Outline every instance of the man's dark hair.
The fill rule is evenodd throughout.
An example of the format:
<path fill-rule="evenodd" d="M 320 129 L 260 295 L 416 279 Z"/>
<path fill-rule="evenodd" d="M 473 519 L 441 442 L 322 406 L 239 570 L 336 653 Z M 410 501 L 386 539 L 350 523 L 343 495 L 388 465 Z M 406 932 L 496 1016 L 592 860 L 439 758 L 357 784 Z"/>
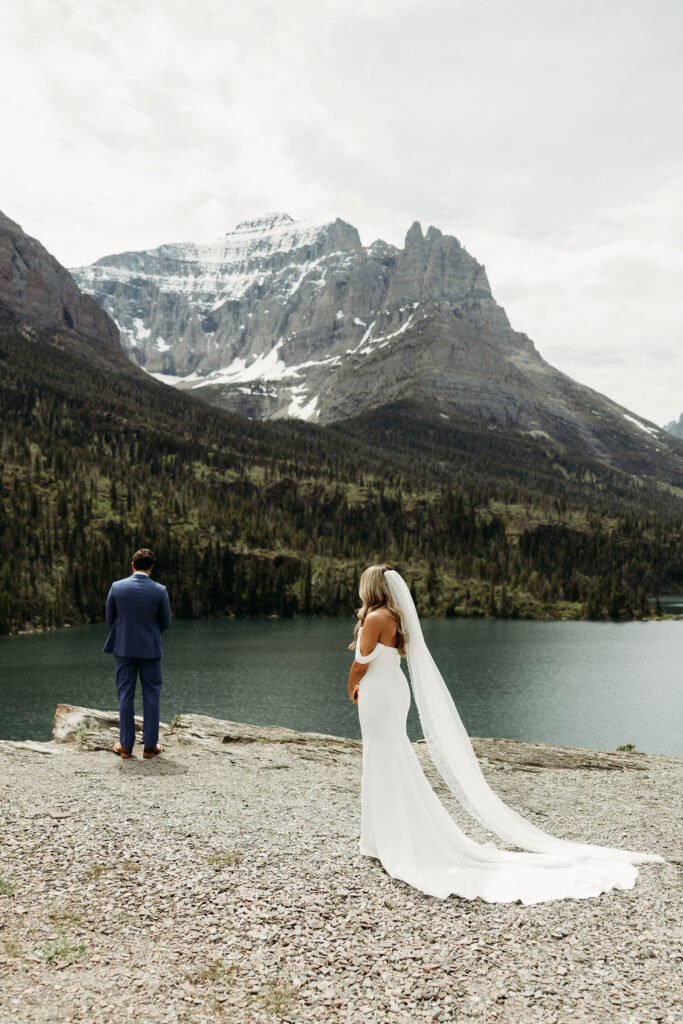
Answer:
<path fill-rule="evenodd" d="M 142 548 L 135 552 L 132 559 L 133 569 L 145 571 L 153 567 L 155 561 L 153 553 L 149 548 Z"/>

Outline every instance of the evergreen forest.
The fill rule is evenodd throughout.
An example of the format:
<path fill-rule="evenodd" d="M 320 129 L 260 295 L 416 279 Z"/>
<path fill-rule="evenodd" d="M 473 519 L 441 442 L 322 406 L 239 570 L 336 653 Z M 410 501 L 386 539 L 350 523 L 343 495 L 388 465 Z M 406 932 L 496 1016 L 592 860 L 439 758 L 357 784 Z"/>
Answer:
<path fill-rule="evenodd" d="M 137 547 L 150 546 L 156 553 L 155 577 L 167 586 L 176 617 L 353 615 L 360 572 L 373 561 L 389 561 L 407 577 L 422 615 L 626 619 L 649 615 L 648 597 L 683 589 L 683 495 L 655 480 L 644 482 L 595 462 L 580 462 L 512 431 L 486 430 L 469 419 L 444 421 L 436 412 L 399 405 L 327 428 L 291 421 L 255 422 L 218 410 L 150 379 L 115 354 L 91 358 L 77 346 L 25 327 L 4 310 L 0 316 L 0 634 L 102 621 L 110 581 L 128 574 L 131 554 Z"/>

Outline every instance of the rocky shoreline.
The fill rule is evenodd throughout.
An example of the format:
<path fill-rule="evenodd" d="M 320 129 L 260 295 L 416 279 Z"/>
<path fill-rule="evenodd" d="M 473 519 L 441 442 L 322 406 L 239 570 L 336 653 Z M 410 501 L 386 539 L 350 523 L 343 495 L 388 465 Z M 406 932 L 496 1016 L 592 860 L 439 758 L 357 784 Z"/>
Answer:
<path fill-rule="evenodd" d="M 473 741 L 488 779 L 505 800 L 556 835 L 662 853 L 668 863 L 641 867 L 635 890 L 530 907 L 431 899 L 392 879 L 358 852 L 360 742 L 184 715 L 161 733 L 166 752 L 158 759 L 121 761 L 110 753 L 118 723 L 117 714 L 59 705 L 52 743 L 0 742 L 3 789 L 0 859 L 0 1022 L 106 1024 L 134 1019 L 151 1024 L 296 1021 L 397 1024 L 427 1021 L 529 1024 L 680 1022 L 681 986 L 680 883 L 683 758 L 589 751 L 485 738 Z M 483 841 L 486 832 L 465 818 L 433 776 L 422 743 L 415 747 L 441 798 L 471 836 Z"/>

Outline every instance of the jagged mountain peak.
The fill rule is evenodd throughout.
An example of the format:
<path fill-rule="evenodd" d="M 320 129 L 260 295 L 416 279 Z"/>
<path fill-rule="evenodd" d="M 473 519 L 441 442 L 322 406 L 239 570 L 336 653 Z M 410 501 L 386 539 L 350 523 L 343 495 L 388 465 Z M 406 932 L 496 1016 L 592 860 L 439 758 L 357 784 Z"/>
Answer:
<path fill-rule="evenodd" d="M 423 241 L 424 238 L 420 222 L 416 220 L 413 222 L 406 235 L 404 244 L 404 248 L 407 249 Z"/>
<path fill-rule="evenodd" d="M 683 439 L 683 413 L 681 413 L 678 420 L 674 420 L 664 425 L 663 429 L 674 436 Z"/>
<path fill-rule="evenodd" d="M 428 248 L 440 239 L 445 239 L 447 244 L 453 245 L 458 248 L 461 248 L 459 241 L 453 235 L 446 235 L 438 228 L 432 225 L 429 226 L 426 233 L 423 233 L 421 224 L 416 219 L 407 232 L 405 238 L 404 247 L 406 250 L 425 246 Z"/>

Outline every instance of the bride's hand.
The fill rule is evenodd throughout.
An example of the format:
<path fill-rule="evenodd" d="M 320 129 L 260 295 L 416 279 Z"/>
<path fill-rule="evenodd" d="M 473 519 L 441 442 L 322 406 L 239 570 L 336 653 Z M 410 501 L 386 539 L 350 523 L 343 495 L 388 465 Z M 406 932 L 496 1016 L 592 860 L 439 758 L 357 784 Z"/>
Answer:
<path fill-rule="evenodd" d="M 354 704 L 358 704 L 359 692 L 359 687 L 357 684 L 353 689 L 353 690 L 350 694 L 350 698 Z"/>

